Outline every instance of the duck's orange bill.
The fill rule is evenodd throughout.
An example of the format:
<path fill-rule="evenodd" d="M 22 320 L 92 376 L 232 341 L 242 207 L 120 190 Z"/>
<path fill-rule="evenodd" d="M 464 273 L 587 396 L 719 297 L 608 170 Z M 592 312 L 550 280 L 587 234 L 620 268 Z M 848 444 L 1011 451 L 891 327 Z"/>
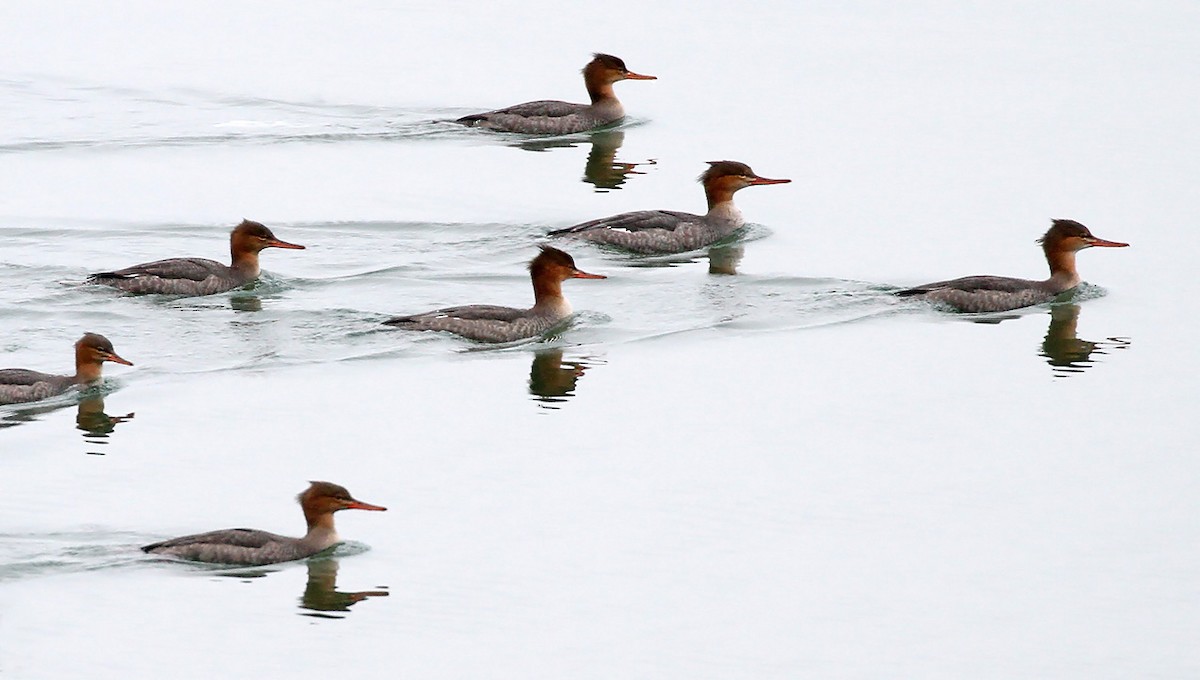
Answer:
<path fill-rule="evenodd" d="M 1088 244 L 1092 246 L 1105 247 L 1129 247 L 1128 243 L 1110 241 L 1093 237 L 1094 238 L 1087 239 Z"/>
<path fill-rule="evenodd" d="M 125 359 L 114 353 L 110 352 L 105 354 L 104 359 L 108 361 L 125 365 L 129 366 L 133 366 L 133 363 Z"/>
<path fill-rule="evenodd" d="M 306 249 L 305 246 L 282 241 L 275 239 L 267 242 L 267 246 L 288 249 Z"/>
<path fill-rule="evenodd" d="M 584 272 L 579 270 L 575 270 L 572 276 L 573 278 L 594 279 L 605 279 L 608 277 L 604 275 L 593 274 Z"/>
<path fill-rule="evenodd" d="M 789 183 L 793 180 L 787 179 L 773 179 L 760 177 L 756 177 L 749 183 L 752 185 L 765 185 Z"/>
<path fill-rule="evenodd" d="M 627 71 L 624 75 L 625 79 L 642 80 L 655 80 L 658 78 L 656 76 L 648 75 L 644 75 L 632 72 Z"/>
<path fill-rule="evenodd" d="M 354 500 L 353 500 L 344 507 L 347 509 L 356 509 L 374 511 L 387 511 L 386 507 L 374 505 Z"/>

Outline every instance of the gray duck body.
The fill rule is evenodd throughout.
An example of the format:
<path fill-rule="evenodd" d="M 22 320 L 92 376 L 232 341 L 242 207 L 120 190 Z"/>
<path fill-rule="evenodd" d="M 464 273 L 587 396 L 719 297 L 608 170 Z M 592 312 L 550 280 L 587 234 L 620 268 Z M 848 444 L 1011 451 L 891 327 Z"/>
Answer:
<path fill-rule="evenodd" d="M 570 308 L 555 310 L 533 308 L 525 309 L 488 305 L 466 305 L 435 310 L 419 314 L 393 318 L 383 323 L 400 329 L 428 331 L 447 331 L 472 340 L 486 342 L 510 342 L 541 335 L 570 315 Z"/>
<path fill-rule="evenodd" d="M 969 313 L 1002 312 L 1049 302 L 1072 288 L 1055 286 L 1052 281 L 1039 281 L 1006 277 L 984 275 L 967 277 L 928 284 L 896 292 L 897 296 L 906 297 L 920 296 L 927 300 L 948 305 L 959 311 Z"/>
<path fill-rule="evenodd" d="M 172 258 L 137 265 L 114 271 L 94 274 L 89 277 L 89 282 L 112 287 L 134 294 L 160 294 L 198 296 L 221 293 L 241 287 L 257 279 L 259 275 L 257 268 L 250 270 L 238 269 L 213 260 L 201 258 Z"/>
<path fill-rule="evenodd" d="M 339 543 L 337 534 L 331 530 L 327 533 L 316 536 L 308 535 L 303 538 L 294 538 L 259 530 L 235 528 L 180 537 L 141 547 L 144 552 L 171 556 L 194 561 L 221 564 L 250 565 L 262 565 L 303 559 L 319 553 Z"/>
<path fill-rule="evenodd" d="M 730 203 L 719 206 L 705 215 L 663 210 L 635 211 L 589 221 L 570 227 L 549 232 L 549 236 L 565 236 L 618 247 L 634 252 L 649 254 L 679 253 L 701 248 L 726 238 L 743 226 L 745 222 L 740 212 Z"/>
<path fill-rule="evenodd" d="M 62 394 L 74 388 L 76 384 L 74 376 L 50 374 L 26 369 L 0 369 L 0 404 L 14 404 L 38 401 Z"/>
<path fill-rule="evenodd" d="M 471 126 L 498 131 L 531 134 L 551 134 L 560 135 L 577 133 L 617 123 L 624 118 L 624 110 L 619 101 L 612 99 L 589 105 L 553 100 L 543 100 L 524 103 L 488 112 L 462 117 L 456 121 Z"/>

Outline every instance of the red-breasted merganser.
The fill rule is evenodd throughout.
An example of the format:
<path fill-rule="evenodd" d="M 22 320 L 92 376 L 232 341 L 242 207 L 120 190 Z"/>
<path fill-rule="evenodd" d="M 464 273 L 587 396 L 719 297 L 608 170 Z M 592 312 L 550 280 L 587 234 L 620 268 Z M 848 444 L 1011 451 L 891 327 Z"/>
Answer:
<path fill-rule="evenodd" d="M 428 330 L 447 331 L 470 339 L 487 342 L 507 342 L 538 336 L 556 325 L 573 312 L 561 289 L 562 282 L 568 278 L 605 279 L 604 275 L 589 274 L 578 269 L 570 255 L 553 247 L 541 246 L 541 253 L 530 262 L 529 267 L 535 295 L 535 305 L 527 309 L 487 305 L 473 305 L 445 308 L 419 314 L 393 318 L 383 324 L 409 330 Z"/>
<path fill-rule="evenodd" d="M 0 369 L 0 404 L 11 404 L 37 401 L 64 393 L 73 387 L 87 385 L 100 380 L 103 362 L 107 361 L 132 366 L 131 362 L 116 354 L 111 342 L 103 336 L 95 333 L 86 333 L 75 345 L 75 361 L 76 369 L 74 375 L 55 375 L 24 369 Z"/>
<path fill-rule="evenodd" d="M 551 231 L 549 235 L 572 237 L 615 246 L 641 253 L 680 253 L 703 247 L 725 238 L 741 227 L 746 222 L 732 201 L 734 193 L 747 186 L 790 183 L 791 179 L 771 179 L 760 177 L 746 164 L 734 161 L 716 161 L 698 178 L 704 187 L 709 210 L 705 215 L 659 210 L 629 212 L 586 222 L 568 228 Z"/>
<path fill-rule="evenodd" d="M 1130 244 L 1105 240 L 1093 236 L 1087 227 L 1074 220 L 1056 219 L 1043 237 L 1039 239 L 1050 268 L 1051 278 L 1040 281 L 994 276 L 973 276 L 927 284 L 895 292 L 900 297 L 920 297 L 927 300 L 944 303 L 961 312 L 999 312 L 1049 302 L 1059 295 L 1077 286 L 1081 280 L 1076 269 L 1075 258 L 1077 252 L 1088 247 L 1126 247 Z"/>
<path fill-rule="evenodd" d="M 550 100 L 533 101 L 493 111 L 461 117 L 457 123 L 500 131 L 537 134 L 570 134 L 588 130 L 620 121 L 625 115 L 623 107 L 613 92 L 613 83 L 626 79 L 641 80 L 655 80 L 656 76 L 642 75 L 629 71 L 621 59 L 610 55 L 597 53 L 582 71 L 591 102 L 587 105 Z"/>
<path fill-rule="evenodd" d="M 315 555 L 340 543 L 340 539 L 335 529 L 333 513 L 346 509 L 385 511 L 385 507 L 365 503 L 354 499 L 344 487 L 327 482 L 313 481 L 308 488 L 298 496 L 308 527 L 307 533 L 301 538 L 288 537 L 259 530 L 243 529 L 228 529 L 180 537 L 144 546 L 140 550 L 149 553 L 172 556 L 194 561 L 223 564 L 262 565 L 302 559 Z"/>
<path fill-rule="evenodd" d="M 260 273 L 259 254 L 264 248 L 304 249 L 304 246 L 279 240 L 265 225 L 244 219 L 230 234 L 231 266 L 203 258 L 174 258 L 136 265 L 116 271 L 97 273 L 89 276 L 88 282 L 115 287 L 130 293 L 145 294 L 151 293 L 194 296 L 221 293 L 241 287 L 257 279 Z"/>

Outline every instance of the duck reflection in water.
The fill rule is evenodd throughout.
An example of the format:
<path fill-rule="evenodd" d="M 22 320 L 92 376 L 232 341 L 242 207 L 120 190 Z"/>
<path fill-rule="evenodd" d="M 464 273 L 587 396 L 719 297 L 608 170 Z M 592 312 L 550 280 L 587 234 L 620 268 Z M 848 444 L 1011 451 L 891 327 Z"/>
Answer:
<path fill-rule="evenodd" d="M 103 439 L 113 432 L 118 424 L 134 418 L 135 414 L 131 412 L 121 416 L 110 416 L 104 412 L 105 403 L 103 397 L 99 396 L 83 397 L 78 404 L 76 423 L 77 429 L 83 431 L 85 437 L 94 437 Z"/>
<path fill-rule="evenodd" d="M 624 140 L 625 132 L 618 130 L 609 130 L 591 134 L 592 148 L 588 155 L 584 172 L 583 181 L 592 184 L 597 192 L 604 192 L 620 189 L 630 175 L 640 175 L 645 173 L 634 169 L 641 165 L 656 165 L 656 160 L 649 160 L 644 163 L 630 163 L 617 160 L 616 155 Z"/>
<path fill-rule="evenodd" d="M 82 432 L 85 439 L 97 444 L 103 444 L 118 424 L 134 418 L 135 414 L 131 412 L 120 416 L 110 416 L 104 412 L 104 398 L 93 393 L 99 390 L 88 390 L 92 395 L 85 393 L 77 404 L 76 428 Z M 67 408 L 72 404 L 69 402 L 27 407 L 0 416 L 0 429 L 38 420 L 40 416 Z"/>
<path fill-rule="evenodd" d="M 564 402 L 573 397 L 578 380 L 591 365 L 583 360 L 564 361 L 564 353 L 562 349 L 555 348 L 536 352 L 531 365 L 529 381 L 529 391 L 544 408 L 555 409 L 560 408 L 555 405 Z"/>
<path fill-rule="evenodd" d="M 1132 343 L 1128 338 L 1112 337 L 1102 341 L 1090 341 L 1077 338 L 1077 329 L 1078 319 L 1081 309 L 1079 305 L 1071 303 L 1053 306 L 1050 311 L 1050 324 L 1042 344 L 1040 354 L 1052 368 L 1055 377 L 1068 377 L 1083 372 L 1095 363 L 1091 358 L 1092 353 L 1105 354 L 1110 350 L 1124 350 Z"/>
<path fill-rule="evenodd" d="M 639 163 L 634 163 L 619 161 L 616 156 L 624 141 L 625 133 L 621 130 L 602 130 L 587 135 L 586 139 L 575 138 L 542 140 L 524 140 L 516 144 L 519 148 L 532 151 L 547 151 L 553 148 L 574 148 L 586 140 L 592 144 L 585 165 L 582 181 L 593 185 L 596 192 L 607 192 L 613 190 L 619 190 L 631 175 L 640 175 L 645 173 L 635 169 L 642 165 L 656 165 L 655 159 Z"/>
<path fill-rule="evenodd" d="M 715 246 L 708 250 L 709 268 L 709 273 L 717 275 L 736 275 L 738 266 L 744 255 L 744 246 L 738 245 Z"/>
<path fill-rule="evenodd" d="M 699 262 L 706 257 L 708 261 L 708 273 L 714 275 L 738 275 L 737 269 L 745 255 L 745 247 L 740 243 L 733 243 L 726 245 L 719 245 L 710 247 L 705 251 L 682 254 L 645 256 L 629 260 L 626 264 L 632 267 L 656 268 L 661 267 L 671 267 Z"/>
<path fill-rule="evenodd" d="M 256 295 L 235 295 L 230 298 L 230 306 L 232 310 L 240 312 L 261 312 L 263 307 L 261 298 Z"/>
<path fill-rule="evenodd" d="M 337 590 L 337 579 L 339 564 L 337 558 L 315 558 L 307 560 L 308 577 L 304 593 L 300 599 L 300 608 L 310 611 L 301 612 L 302 615 L 323 618 L 345 618 L 329 612 L 348 612 L 350 607 L 363 600 L 373 597 L 387 597 L 390 593 L 386 590 L 343 592 Z"/>

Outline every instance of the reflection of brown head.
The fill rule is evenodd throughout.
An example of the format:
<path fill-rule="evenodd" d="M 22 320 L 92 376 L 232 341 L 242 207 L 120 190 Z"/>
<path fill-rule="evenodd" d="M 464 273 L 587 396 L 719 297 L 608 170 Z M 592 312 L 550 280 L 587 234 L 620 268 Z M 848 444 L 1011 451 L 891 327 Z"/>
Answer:
<path fill-rule="evenodd" d="M 76 427 L 84 432 L 85 437 L 89 436 L 103 438 L 114 431 L 117 425 L 134 418 L 135 414 L 131 412 L 121 416 L 110 416 L 104 412 L 105 404 L 103 398 L 96 396 L 86 396 L 79 401 L 76 417 Z"/>
<path fill-rule="evenodd" d="M 383 590 L 345 592 L 337 591 L 338 561 L 331 557 L 322 559 L 311 559 L 307 561 L 308 569 L 308 579 L 304 593 L 301 598 L 301 608 L 317 612 L 347 612 L 351 606 L 363 600 L 373 597 L 389 597 L 389 591 Z M 305 615 L 326 617 L 330 614 L 305 614 Z"/>
<path fill-rule="evenodd" d="M 563 362 L 563 350 L 556 348 L 535 353 L 531 366 L 529 381 L 529 391 L 542 401 L 551 402 L 564 401 L 560 398 L 571 396 L 576 388 L 577 381 L 587 369 L 588 365 L 581 361 Z"/>

